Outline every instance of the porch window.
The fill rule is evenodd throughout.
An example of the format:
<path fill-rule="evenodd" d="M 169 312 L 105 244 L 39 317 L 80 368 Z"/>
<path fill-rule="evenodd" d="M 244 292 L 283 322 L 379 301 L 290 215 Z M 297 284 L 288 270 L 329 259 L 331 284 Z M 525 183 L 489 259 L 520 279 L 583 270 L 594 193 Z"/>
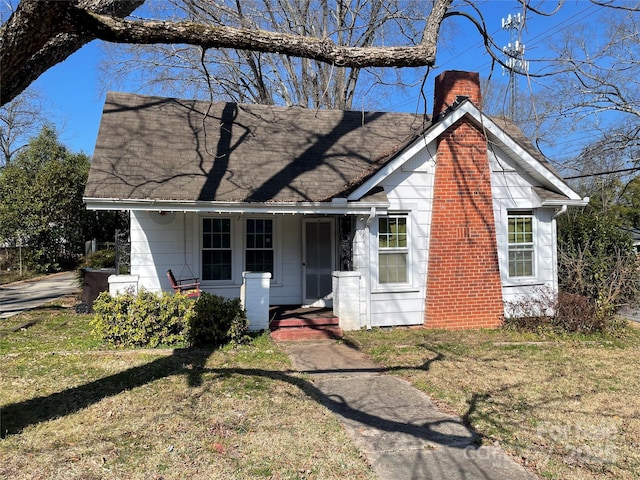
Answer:
<path fill-rule="evenodd" d="M 378 280 L 380 284 L 401 283 L 406 283 L 408 280 L 407 270 L 408 262 L 408 246 L 407 223 L 407 217 L 400 215 L 391 215 L 393 216 L 380 217 L 378 223 Z"/>
<path fill-rule="evenodd" d="M 274 279 L 274 255 L 273 220 L 269 219 L 246 219 L 246 244 L 245 261 L 246 271 L 263 272 L 270 272 Z"/>
<path fill-rule="evenodd" d="M 203 218 L 202 259 L 202 280 L 231 280 L 232 276 L 231 222 L 230 218 Z"/>
<path fill-rule="evenodd" d="M 534 239 L 534 216 L 532 211 L 521 211 L 517 212 L 508 212 L 508 243 L 509 265 L 509 277 L 530 277 L 535 275 L 534 260 L 534 252 L 535 248 Z"/>

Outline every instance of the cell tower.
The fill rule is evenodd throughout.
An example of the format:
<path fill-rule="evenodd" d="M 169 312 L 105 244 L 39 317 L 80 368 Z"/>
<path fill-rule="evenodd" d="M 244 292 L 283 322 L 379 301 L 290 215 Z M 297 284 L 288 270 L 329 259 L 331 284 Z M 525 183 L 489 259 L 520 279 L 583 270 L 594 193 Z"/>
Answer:
<path fill-rule="evenodd" d="M 529 62 L 524 60 L 524 55 L 525 47 L 521 40 L 522 38 L 522 31 L 525 21 L 525 17 L 520 13 L 512 15 L 510 13 L 506 18 L 502 18 L 502 29 L 509 31 L 510 40 L 507 46 L 504 46 L 502 50 L 505 56 L 505 66 L 503 66 L 503 75 L 508 73 L 509 77 L 509 116 L 514 119 L 517 91 L 518 75 L 527 73 L 529 68 Z"/>

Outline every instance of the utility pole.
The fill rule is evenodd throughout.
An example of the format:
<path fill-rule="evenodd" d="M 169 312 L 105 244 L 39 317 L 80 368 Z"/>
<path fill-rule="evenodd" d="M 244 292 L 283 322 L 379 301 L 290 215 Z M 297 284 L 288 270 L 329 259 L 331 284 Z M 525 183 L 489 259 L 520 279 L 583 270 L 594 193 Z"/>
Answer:
<path fill-rule="evenodd" d="M 518 81 L 518 75 L 527 73 L 529 68 L 529 62 L 524 60 L 524 55 L 525 47 L 522 41 L 522 32 L 525 22 L 525 16 L 519 13 L 513 15 L 509 14 L 506 18 L 502 18 L 502 29 L 509 31 L 510 40 L 507 46 L 504 46 L 502 50 L 505 56 L 505 66 L 503 66 L 503 75 L 508 73 L 509 77 L 509 114 L 510 118 L 515 118 L 515 108 L 518 91 L 517 85 Z"/>

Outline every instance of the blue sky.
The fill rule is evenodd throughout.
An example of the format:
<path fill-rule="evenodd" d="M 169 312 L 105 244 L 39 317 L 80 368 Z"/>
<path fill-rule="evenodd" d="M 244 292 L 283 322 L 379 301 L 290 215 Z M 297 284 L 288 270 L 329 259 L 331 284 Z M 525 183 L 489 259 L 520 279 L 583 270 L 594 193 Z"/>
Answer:
<path fill-rule="evenodd" d="M 62 142 L 75 152 L 82 151 L 92 156 L 104 100 L 98 67 L 102 53 L 99 42 L 94 41 L 71 56 L 64 62 L 48 70 L 31 86 L 44 96 L 48 113 L 52 115 L 51 120 L 56 124 Z M 490 57 L 480 48 L 481 37 L 468 22 L 457 21 L 454 40 L 439 50 L 437 68 L 433 69 L 425 89 L 426 98 L 431 103 L 433 79 L 439 72 L 451 69 L 478 71 L 485 77 L 491 64 Z M 595 20 L 597 13 L 588 1 L 568 0 L 559 14 L 548 18 L 531 17 L 527 22 L 523 40 L 527 47 L 525 58 L 544 56 L 545 44 L 554 36 L 585 18 Z M 518 11 L 518 3 L 514 0 L 490 0 L 481 7 L 490 31 L 501 46 L 509 41 L 509 34 L 501 28 L 501 18 Z M 389 96 L 387 110 L 416 112 L 421 97 L 416 90 Z M 494 73 L 494 79 L 502 75 L 498 68 Z M 138 91 L 137 85 L 130 85 L 129 91 Z M 419 79 L 425 70 L 420 69 L 416 74 Z M 442 29 L 450 29 L 450 22 L 446 22 Z"/>

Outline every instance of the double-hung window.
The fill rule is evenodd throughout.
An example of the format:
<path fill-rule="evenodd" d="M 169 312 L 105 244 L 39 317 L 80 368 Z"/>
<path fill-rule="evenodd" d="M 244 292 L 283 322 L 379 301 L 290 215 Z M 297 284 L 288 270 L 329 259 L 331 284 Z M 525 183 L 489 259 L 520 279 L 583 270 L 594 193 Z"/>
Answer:
<path fill-rule="evenodd" d="M 232 258 L 231 235 L 231 218 L 204 218 L 202 225 L 202 280 L 232 280 Z"/>
<path fill-rule="evenodd" d="M 408 244 L 407 215 L 390 215 L 378 218 L 378 284 L 408 283 L 408 256 L 409 251 Z"/>
<path fill-rule="evenodd" d="M 508 214 L 508 247 L 509 277 L 530 277 L 535 276 L 535 254 L 534 231 L 534 216 L 532 211 L 510 211 Z"/>
<path fill-rule="evenodd" d="M 269 272 L 274 277 L 274 223 L 272 219 L 246 219 L 246 242 L 245 263 L 246 271 L 263 272 Z"/>

